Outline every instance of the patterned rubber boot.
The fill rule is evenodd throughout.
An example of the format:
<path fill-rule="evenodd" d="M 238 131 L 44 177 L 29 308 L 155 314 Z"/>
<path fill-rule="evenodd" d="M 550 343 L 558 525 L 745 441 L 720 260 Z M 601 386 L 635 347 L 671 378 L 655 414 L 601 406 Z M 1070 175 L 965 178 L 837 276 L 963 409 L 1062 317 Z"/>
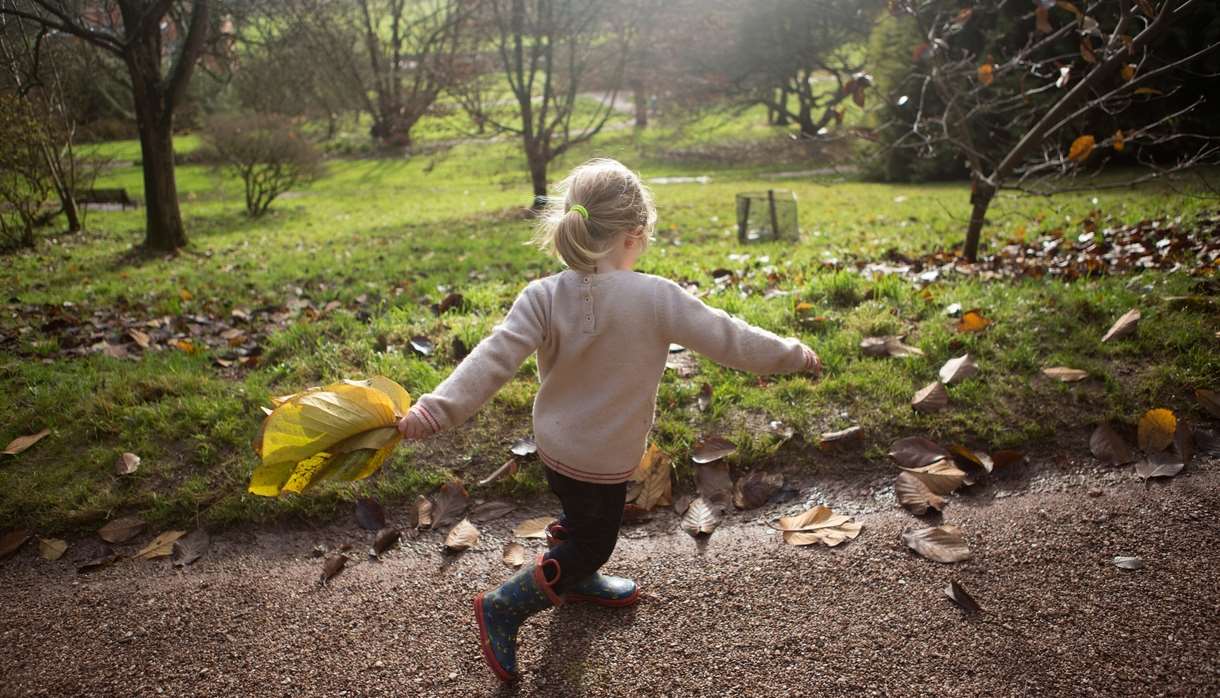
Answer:
<path fill-rule="evenodd" d="M 552 585 L 559 580 L 561 571 L 558 561 L 544 559 L 540 553 L 534 565 L 523 568 L 497 589 L 477 595 L 474 599 L 475 614 L 480 633 L 480 643 L 485 661 L 499 679 L 509 683 L 518 679 L 516 659 L 516 641 L 519 628 L 530 615 L 563 603 L 562 599 L 553 592 Z M 546 566 L 552 566 L 552 581 L 548 584 L 544 570 Z"/>
<path fill-rule="evenodd" d="M 564 602 L 586 602 L 608 607 L 623 607 L 632 605 L 638 601 L 639 591 L 634 581 L 621 577 L 605 575 L 595 573 L 573 585 L 563 595 Z M 568 533 L 561 521 L 554 521 L 545 529 L 547 546 L 552 548 L 568 539 Z"/>

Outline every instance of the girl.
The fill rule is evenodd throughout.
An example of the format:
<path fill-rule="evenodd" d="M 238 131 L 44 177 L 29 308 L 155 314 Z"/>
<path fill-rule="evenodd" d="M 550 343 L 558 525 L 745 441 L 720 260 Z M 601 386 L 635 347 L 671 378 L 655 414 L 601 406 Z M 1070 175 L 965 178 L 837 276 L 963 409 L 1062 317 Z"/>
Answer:
<path fill-rule="evenodd" d="M 496 589 L 476 596 L 474 604 L 484 658 L 500 680 L 516 680 L 516 632 L 528 616 L 565 601 L 586 601 L 608 606 L 626 606 L 635 602 L 639 593 L 633 580 L 598 574 L 615 547 L 624 508 L 627 481 L 641 459 L 654 416 L 657 391 L 672 341 L 725 365 L 760 374 L 802 371 L 821 373 L 817 354 L 796 339 L 783 339 L 703 304 L 672 281 L 631 271 L 648 244 L 657 219 L 651 196 L 636 174 L 612 159 L 596 159 L 579 166 L 559 186 L 558 196 L 550 197 L 534 241 L 569 267 L 566 271 L 527 284 L 504 319 L 432 393 L 421 396 L 398 425 L 405 437 L 417 440 L 464 422 L 510 379 L 529 355 L 537 351 L 541 384 L 533 408 L 534 435 L 550 487 L 562 502 L 563 517 L 548 529 L 549 550 Z"/>

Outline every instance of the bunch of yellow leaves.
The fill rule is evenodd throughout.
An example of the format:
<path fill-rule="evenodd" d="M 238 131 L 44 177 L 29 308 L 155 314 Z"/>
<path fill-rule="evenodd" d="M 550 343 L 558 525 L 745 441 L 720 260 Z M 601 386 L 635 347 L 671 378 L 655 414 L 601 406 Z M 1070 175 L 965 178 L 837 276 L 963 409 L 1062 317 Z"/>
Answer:
<path fill-rule="evenodd" d="M 322 387 L 314 387 L 292 395 L 271 399 L 274 409 L 268 412 L 253 448 L 262 460 L 252 476 L 248 491 L 261 496 L 276 496 L 284 492 L 300 493 L 315 483 L 324 480 L 353 481 L 369 477 L 384 463 L 401 439 L 395 422 L 407 412 L 411 402 L 410 394 L 394 381 L 380 375 L 361 381 L 345 380 Z"/>

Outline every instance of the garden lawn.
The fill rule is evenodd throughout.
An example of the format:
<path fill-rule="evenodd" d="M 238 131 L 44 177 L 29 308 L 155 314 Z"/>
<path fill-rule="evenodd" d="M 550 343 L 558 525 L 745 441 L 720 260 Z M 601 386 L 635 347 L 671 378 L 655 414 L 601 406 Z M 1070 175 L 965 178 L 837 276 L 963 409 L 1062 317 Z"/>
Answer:
<path fill-rule="evenodd" d="M 176 258 L 142 258 L 131 249 L 142 237 L 143 211 L 89 212 L 87 234 L 42 239 L 37 249 L 5 258 L 3 328 L 13 339 L 2 346 L 0 441 L 50 428 L 50 435 L 20 456 L 0 456 L 0 528 L 29 524 L 46 534 L 89 529 L 121 513 L 140 514 L 155 527 L 328 517 L 357 495 L 373 492 L 389 503 L 402 502 L 456 474 L 471 484 L 505 461 L 511 441 L 529 434 L 529 409 L 537 386 L 533 359 L 468 425 L 424 443 L 401 448 L 379 476 L 365 483 L 332 485 L 305 496 L 263 500 L 244 491 L 256 459 L 250 445 L 269 397 L 344 377 L 384 373 L 418 396 L 433 387 L 457 364 L 450 348 L 455 337 L 472 346 L 490 331 L 528 280 L 561 268 L 526 244 L 531 228 L 519 206 L 532 198 L 515 143 L 498 140 L 454 145 L 409 159 L 332 160 L 324 180 L 278 200 L 264 219 L 245 218 L 239 181 L 202 165 L 180 166 L 177 179 L 191 246 Z M 1033 452 L 1080 447 L 1099 419 L 1132 423 L 1149 407 L 1170 407 L 1189 420 L 1202 418 L 1190 390 L 1220 385 L 1215 292 L 1186 273 L 1149 272 L 1064 283 L 1050 280 L 990 281 L 958 276 L 923 287 L 897 275 L 861 276 L 851 262 L 952 248 L 960 243 L 968 209 L 967 184 L 897 185 L 867 184 L 831 174 L 775 177 L 787 171 L 817 169 L 818 163 L 727 166 L 671 157 L 663 131 L 642 136 L 618 127 L 554 166 L 555 176 L 592 154 L 618 157 L 650 178 L 707 176 L 707 182 L 654 185 L 661 224 L 640 269 L 698 285 L 707 302 L 780 334 L 798 336 L 820 352 L 828 373 L 820 383 L 801 377 L 757 378 L 698 360 L 692 377 L 665 372 L 654 440 L 676 459 L 679 478 L 689 478 L 687 451 L 700 435 L 719 433 L 739 443 L 738 470 L 795 461 L 812 471 L 879 467 L 891 441 L 915 433 L 980 449 L 1015 448 Z M 295 300 L 333 308 L 313 318 L 303 313 L 270 334 L 254 369 L 218 368 L 214 352 L 152 351 L 130 359 L 61 356 L 56 331 L 23 319 L 19 304 L 68 304 L 79 317 L 123 303 L 145 318 L 196 314 L 227 321 L 231 312 Z M 1068 194 L 1052 199 L 998 197 L 985 234 L 990 241 L 1060 229 L 1071 242 L 1089 211 L 1100 210 L 1115 224 L 1165 216 L 1191 223 L 1207 201 L 1158 186 Z M 800 199 L 801 243 L 737 245 L 733 195 L 770 187 L 792 189 Z M 929 416 L 912 411 L 909 400 L 947 360 L 968 352 L 979 362 L 980 375 L 950 387 L 951 409 Z M 98 184 L 140 193 L 142 179 L 127 142 L 105 146 L 117 164 Z M 866 358 L 857 347 L 864 336 L 901 333 L 924 357 Z M 545 486 L 538 464 L 530 463 L 515 476 L 482 489 L 478 496 L 527 496 Z M 842 455 L 816 449 L 817 434 L 852 425 L 864 427 L 863 445 Z M 980 310 L 993 323 L 980 333 L 959 334 L 944 309 L 953 303 Z M 1099 340 L 1113 321 L 1133 306 L 1144 313 L 1136 336 L 1103 345 Z M 1090 379 L 1067 386 L 1039 375 L 1047 365 L 1087 369 Z M 116 477 L 113 462 L 125 450 L 143 458 L 136 474 Z M 453 290 L 464 295 L 465 304 L 438 317 L 429 307 Z M 424 358 L 408 348 L 412 335 L 429 336 L 438 350 Z M 704 381 L 714 388 L 712 407 L 701 413 L 695 399 Z M 787 443 L 763 427 L 776 419 L 796 430 Z M 736 273 L 736 282 L 717 287 L 709 272 L 722 267 Z M 1165 296 L 1204 295 L 1201 303 L 1171 308 Z M 108 341 L 121 342 L 124 328 L 108 328 Z"/>

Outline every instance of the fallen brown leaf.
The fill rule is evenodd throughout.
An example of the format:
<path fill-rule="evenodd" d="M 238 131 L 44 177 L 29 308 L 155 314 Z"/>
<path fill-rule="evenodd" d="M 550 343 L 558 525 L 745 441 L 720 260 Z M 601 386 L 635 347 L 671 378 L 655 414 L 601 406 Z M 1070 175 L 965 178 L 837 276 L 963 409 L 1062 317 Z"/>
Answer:
<path fill-rule="evenodd" d="M 698 409 L 702 412 L 706 412 L 712 404 L 713 396 L 713 389 L 710 383 L 705 382 L 701 387 L 697 399 L 697 403 Z"/>
<path fill-rule="evenodd" d="M 1019 463 L 1025 459 L 1025 454 L 1019 451 L 1010 449 L 1003 449 L 990 454 L 994 467 L 1004 469 Z"/>
<path fill-rule="evenodd" d="M 977 365 L 968 353 L 963 356 L 951 359 L 944 364 L 939 372 L 940 381 L 946 385 L 957 383 L 978 373 L 978 369 Z"/>
<path fill-rule="evenodd" d="M 492 500 L 482 503 L 472 508 L 469 515 L 471 521 L 477 523 L 483 523 L 500 518 L 515 510 L 515 506 L 508 502 Z"/>
<path fill-rule="evenodd" d="M 61 539 L 51 539 L 39 538 L 39 553 L 42 558 L 49 561 L 54 561 L 60 559 L 66 551 L 68 546 L 67 542 Z"/>
<path fill-rule="evenodd" d="M 2 454 L 11 455 L 16 455 L 21 453 L 26 450 L 45 437 L 50 433 L 49 429 L 44 429 L 33 434 L 18 437 L 12 440 L 6 447 Z"/>
<path fill-rule="evenodd" d="M 1106 464 L 1120 465 L 1136 460 L 1134 453 L 1125 440 L 1106 423 L 1102 423 L 1095 430 L 1090 438 L 1090 449 L 1093 455 L 1100 461 Z"/>
<path fill-rule="evenodd" d="M 860 349 L 866 356 L 879 357 L 886 356 L 900 358 L 915 356 L 923 356 L 924 352 L 918 348 L 904 344 L 902 335 L 889 335 L 883 336 L 866 337 L 860 343 Z"/>
<path fill-rule="evenodd" d="M 696 490 L 699 495 L 708 502 L 726 508 L 731 505 L 733 486 L 727 463 L 717 462 L 698 465 L 695 469 Z"/>
<path fill-rule="evenodd" d="M 668 506 L 672 501 L 672 491 L 671 462 L 668 456 L 655 444 L 650 444 L 631 477 L 633 485 L 627 500 L 646 511 L 650 511 L 657 506 Z"/>
<path fill-rule="evenodd" d="M 780 518 L 775 527 L 783 533 L 783 538 L 787 544 L 800 546 L 821 543 L 833 548 L 843 542 L 857 537 L 862 528 L 862 524 L 852 521 L 850 516 L 835 513 L 827 507 L 819 505 L 797 515 Z"/>
<path fill-rule="evenodd" d="M 1131 309 L 1117 320 L 1102 338 L 1101 342 L 1106 342 L 1112 339 L 1119 339 L 1128 336 L 1134 332 L 1141 317 L 1141 312 L 1137 309 Z"/>
<path fill-rule="evenodd" d="M 783 486 L 783 475 L 779 473 L 766 473 L 759 471 L 754 471 L 738 479 L 734 486 L 733 499 L 734 506 L 739 509 L 752 509 L 763 505 Z"/>
<path fill-rule="evenodd" d="M 1135 468 L 1137 475 L 1143 479 L 1159 478 L 1163 477 L 1167 478 L 1177 476 L 1183 469 L 1185 464 L 1183 458 L 1177 453 L 1170 451 L 1152 452 L 1136 463 Z"/>
<path fill-rule="evenodd" d="M 377 499 L 370 497 L 358 498 L 355 504 L 355 517 L 359 527 L 372 531 L 376 531 L 385 527 L 386 518 L 384 509 Z"/>
<path fill-rule="evenodd" d="M 81 574 L 95 570 L 110 564 L 119 559 L 119 556 L 111 549 L 109 545 L 98 543 L 95 547 L 89 550 L 82 556 L 83 560 L 76 563 L 76 573 Z"/>
<path fill-rule="evenodd" d="M 983 452 L 975 451 L 959 444 L 949 446 L 955 462 L 960 467 L 969 468 L 975 468 L 983 470 L 987 473 L 991 473 L 994 467 L 994 463 L 991 457 L 987 454 Z M 965 484 L 972 484 L 970 481 Z"/>
<path fill-rule="evenodd" d="M 319 582 L 324 585 L 344 570 L 348 561 L 347 556 L 340 554 L 332 554 L 325 558 Z"/>
<path fill-rule="evenodd" d="M 140 533 L 145 527 L 145 522 L 137 517 L 125 517 L 108 522 L 97 533 L 104 540 L 109 543 L 123 543 Z"/>
<path fill-rule="evenodd" d="M 1202 407 L 1214 417 L 1220 418 L 1220 395 L 1215 391 L 1203 388 L 1197 388 L 1195 392 L 1196 399 Z"/>
<path fill-rule="evenodd" d="M 852 426 L 845 429 L 837 431 L 822 433 L 819 439 L 819 446 L 823 448 L 857 442 L 861 439 L 863 432 L 861 426 Z"/>
<path fill-rule="evenodd" d="M 134 453 L 124 452 L 116 459 L 115 468 L 115 473 L 120 476 L 132 474 L 136 472 L 141 461 L 140 457 Z"/>
<path fill-rule="evenodd" d="M 939 382 L 933 382 L 916 393 L 912 399 L 911 404 L 916 411 L 927 413 L 932 413 L 942 410 L 948 406 L 948 394 L 943 384 Z"/>
<path fill-rule="evenodd" d="M 1042 373 L 1048 377 L 1061 382 L 1068 383 L 1081 381 L 1088 377 L 1087 371 L 1066 367 L 1050 367 L 1042 369 Z"/>
<path fill-rule="evenodd" d="M 432 529 L 440 528 L 458 521 L 464 513 L 469 503 L 469 495 L 459 480 L 452 480 L 442 485 L 437 494 L 433 497 L 432 516 Z"/>
<path fill-rule="evenodd" d="M 158 535 L 155 539 L 133 556 L 135 559 L 148 560 L 164 557 L 168 557 L 172 554 L 174 542 L 186 534 L 186 531 L 177 531 L 171 530 Z"/>
<path fill-rule="evenodd" d="M 909 532 L 903 533 L 902 538 L 905 544 L 925 558 L 946 564 L 959 562 L 970 558 L 971 554 L 957 526 L 949 524 L 945 524 L 941 526 L 925 528 Z"/>
<path fill-rule="evenodd" d="M 484 479 L 477 482 L 478 486 L 484 486 L 503 478 L 516 474 L 518 467 L 517 461 L 511 458 Z"/>
<path fill-rule="evenodd" d="M 958 332 L 966 333 L 971 332 L 979 332 L 985 329 L 991 324 L 991 320 L 985 317 L 981 314 L 980 309 L 975 308 L 964 312 L 955 327 Z"/>
<path fill-rule="evenodd" d="M 718 508 L 710 504 L 701 497 L 692 501 L 684 514 L 681 524 L 683 529 L 692 536 L 710 535 L 718 526 L 721 520 Z"/>
<path fill-rule="evenodd" d="M 938 495 L 943 496 L 951 493 L 960 487 L 968 478 L 967 473 L 958 468 L 950 460 L 943 460 L 918 468 L 904 468 L 904 471 L 910 474 L 925 484 L 929 490 Z"/>
<path fill-rule="evenodd" d="M 1136 570 L 1145 568 L 1145 564 L 1141 558 L 1137 557 L 1119 556 L 1113 557 L 1113 565 L 1119 569 L 1128 570 Z"/>
<path fill-rule="evenodd" d="M 0 560 L 5 559 L 17 552 L 33 535 L 33 531 L 26 529 L 19 529 L 6 532 L 0 536 Z"/>
<path fill-rule="evenodd" d="M 711 436 L 698 440 L 692 447 L 691 459 L 697 464 L 704 464 L 713 462 L 732 455 L 736 453 L 737 447 L 733 442 L 718 436 Z"/>
<path fill-rule="evenodd" d="M 924 466 L 950 457 L 951 453 L 938 444 L 924 437 L 913 436 L 900 439 L 891 445 L 889 455 L 903 468 L 915 468 Z"/>
<path fill-rule="evenodd" d="M 899 503 L 915 515 L 924 515 L 930 507 L 941 512 L 945 503 L 944 498 L 932 492 L 924 482 L 912 473 L 904 471 L 897 476 L 895 483 L 895 494 Z"/>
<path fill-rule="evenodd" d="M 433 506 L 432 501 L 421 495 L 417 495 L 416 501 L 412 510 L 411 520 L 413 528 L 422 529 L 432 528 L 433 518 Z"/>
<path fill-rule="evenodd" d="M 372 556 L 378 558 L 387 551 L 394 547 L 401 540 L 401 530 L 389 528 L 385 528 L 377 532 L 371 551 Z"/>
<path fill-rule="evenodd" d="M 463 551 L 475 546 L 479 539 L 479 530 L 467 519 L 463 519 L 451 529 L 448 534 L 445 541 L 445 547 L 451 551 Z"/>
<path fill-rule="evenodd" d="M 515 542 L 507 542 L 502 549 L 502 559 L 505 565 L 512 569 L 516 569 L 520 567 L 525 563 L 526 557 L 526 549 L 522 544 Z"/>
<path fill-rule="evenodd" d="M 194 530 L 186 536 L 174 542 L 171 558 L 174 567 L 184 567 L 194 563 L 202 557 L 210 547 L 211 539 L 206 530 L 199 528 Z"/>
<path fill-rule="evenodd" d="M 555 521 L 555 517 L 543 516 L 529 519 L 521 522 L 513 529 L 513 535 L 517 537 L 526 539 L 537 538 L 541 539 L 546 537 L 545 530 L 548 525 Z"/>
<path fill-rule="evenodd" d="M 980 613 L 982 609 L 975 599 L 955 580 L 951 580 L 944 590 L 946 596 L 969 614 Z"/>

